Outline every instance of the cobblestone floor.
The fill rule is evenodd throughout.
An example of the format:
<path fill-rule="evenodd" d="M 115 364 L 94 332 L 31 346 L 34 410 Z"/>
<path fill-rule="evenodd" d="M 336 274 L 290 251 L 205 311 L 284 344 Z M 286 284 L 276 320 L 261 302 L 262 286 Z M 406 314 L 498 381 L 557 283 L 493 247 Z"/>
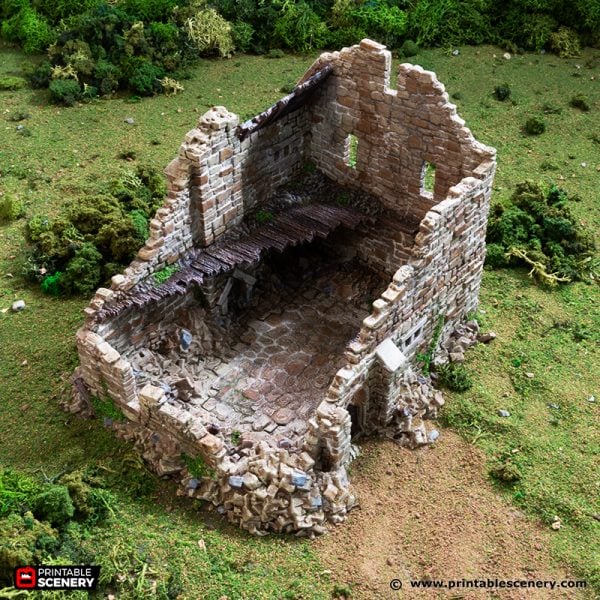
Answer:
<path fill-rule="evenodd" d="M 263 318 L 250 320 L 235 349 L 238 353 L 229 363 L 221 365 L 219 376 L 210 382 L 209 397 L 202 406 L 228 427 L 240 431 L 264 431 L 277 437 L 295 438 L 305 433 L 309 419 L 322 399 L 335 373 L 344 363 L 343 353 L 346 345 L 358 331 L 362 321 L 369 313 L 370 305 L 366 300 L 372 297 L 373 278 L 357 267 L 324 275 L 314 280 L 290 300 L 273 303 L 273 299 L 263 301 L 255 313 Z"/>
<path fill-rule="evenodd" d="M 185 354 L 177 352 L 164 356 L 145 348 L 132 356 L 139 387 L 148 382 L 171 389 L 183 376 L 194 383 L 190 401 L 170 400 L 186 408 L 204 423 L 216 425 L 227 436 L 234 432 L 262 432 L 278 439 L 287 438 L 292 443 L 306 432 L 308 419 L 313 415 L 338 369 L 344 365 L 344 347 L 358 332 L 362 321 L 370 312 L 372 300 L 379 295 L 385 286 L 381 279 L 351 261 L 342 265 L 329 265 L 317 275 L 295 279 L 293 268 L 279 280 L 280 293 L 264 292 L 257 294 L 261 299 L 231 327 L 230 346 L 225 353 L 228 357 L 203 356 L 193 349 Z"/>

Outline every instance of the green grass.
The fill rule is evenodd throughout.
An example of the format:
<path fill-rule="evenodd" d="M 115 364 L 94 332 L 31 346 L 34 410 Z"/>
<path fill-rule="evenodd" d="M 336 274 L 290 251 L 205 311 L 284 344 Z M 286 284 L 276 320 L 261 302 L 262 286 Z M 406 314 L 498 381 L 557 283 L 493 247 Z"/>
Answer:
<path fill-rule="evenodd" d="M 187 598 L 330 598 L 332 588 L 308 543 L 284 538 L 253 538 L 195 509 L 193 502 L 175 497 L 172 486 L 140 468 L 129 446 L 116 440 L 99 420 L 83 421 L 59 411 L 58 403 L 77 361 L 73 334 L 82 323 L 86 299 L 59 300 L 44 295 L 21 278 L 24 219 L 0 226 L 0 311 L 21 297 L 28 305 L 23 313 L 0 312 L 0 465 L 52 475 L 65 469 L 98 464 L 114 477 L 111 489 L 119 499 L 114 524 L 98 530 L 89 542 L 105 560 L 105 573 L 119 573 L 123 581 L 118 598 L 150 597 L 154 579 L 163 586 L 180 582 Z M 555 514 L 560 516 L 564 527 L 553 534 L 555 556 L 598 585 L 599 523 L 588 514 L 598 513 L 598 403 L 586 402 L 591 394 L 600 399 L 598 341 L 600 326 L 598 288 L 579 283 L 552 293 L 535 286 L 523 272 L 486 272 L 481 296 L 485 329 L 495 329 L 500 337 L 491 345 L 474 349 L 469 365 L 474 387 L 461 394 L 451 394 L 443 417 L 488 454 L 491 466 L 510 457 L 521 479 L 511 486 L 498 484 L 499 491 L 548 524 Z M 140 162 L 163 168 L 175 155 L 184 135 L 209 106 L 221 103 L 245 119 L 261 111 L 281 95 L 280 88 L 303 72 L 311 58 L 287 56 L 277 61 L 244 56 L 225 61 L 201 61 L 182 94 L 130 103 L 126 97 L 68 108 L 49 106 L 45 93 L 26 89 L 1 92 L 3 139 L 0 149 L 0 191 L 22 201 L 28 216 L 53 213 L 121 173 L 124 164 L 117 156 L 126 150 Z M 498 148 L 499 165 L 493 201 L 507 201 L 517 182 L 529 177 L 552 180 L 583 198 L 572 209 L 587 226 L 599 231 L 600 143 L 594 133 L 600 131 L 600 52 L 587 50 L 580 59 L 560 59 L 551 55 L 523 55 L 504 61 L 498 48 L 463 48 L 457 58 L 434 50 L 420 53 L 413 61 L 435 70 L 451 94 L 459 94 L 458 110 L 478 139 Z M 543 113 L 545 105 L 558 109 L 544 114 L 547 132 L 534 138 L 522 135 L 521 127 L 530 116 Z M 24 56 L 4 48 L 0 53 L 0 76 L 17 76 Z M 495 86 L 507 82 L 512 90 L 511 100 L 500 103 L 491 96 Z M 568 105 L 576 93 L 585 94 L 592 107 L 587 113 Z M 32 135 L 20 136 L 10 115 L 30 113 L 23 123 Z M 507 420 L 496 416 L 500 407 L 512 412 Z M 136 120 L 133 126 L 122 122 L 130 116 Z"/>

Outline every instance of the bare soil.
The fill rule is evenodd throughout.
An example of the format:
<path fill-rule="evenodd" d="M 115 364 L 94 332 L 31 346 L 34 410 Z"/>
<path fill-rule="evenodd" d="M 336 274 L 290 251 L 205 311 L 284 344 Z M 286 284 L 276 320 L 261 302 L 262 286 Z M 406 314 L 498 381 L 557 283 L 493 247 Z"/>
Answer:
<path fill-rule="evenodd" d="M 433 579 L 445 580 L 484 579 L 553 580 L 575 579 L 564 568 L 553 563 L 549 553 L 549 537 L 558 534 L 546 526 L 531 519 L 505 501 L 487 479 L 485 457 L 479 450 L 450 431 L 444 431 L 434 446 L 415 451 L 406 450 L 389 441 L 371 440 L 361 445 L 362 455 L 352 466 L 351 479 L 362 506 L 350 514 L 348 520 L 315 542 L 315 548 L 340 588 L 350 587 L 352 600 L 400 598 L 489 598 L 515 599 L 581 598 L 586 597 L 581 591 L 569 590 L 529 589 L 514 591 L 461 589 L 445 590 L 417 590 L 410 587 L 410 580 Z M 403 585 L 402 591 L 391 591 L 391 579 L 399 579 Z"/>

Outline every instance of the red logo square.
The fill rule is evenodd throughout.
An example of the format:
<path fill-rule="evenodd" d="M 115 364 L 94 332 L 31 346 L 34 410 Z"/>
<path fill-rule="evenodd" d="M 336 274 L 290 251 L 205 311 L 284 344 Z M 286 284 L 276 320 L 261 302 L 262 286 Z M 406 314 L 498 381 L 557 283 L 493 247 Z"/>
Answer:
<path fill-rule="evenodd" d="M 15 574 L 15 587 L 18 589 L 31 589 L 35 588 L 37 581 L 37 571 L 32 567 L 21 567 L 16 569 Z"/>

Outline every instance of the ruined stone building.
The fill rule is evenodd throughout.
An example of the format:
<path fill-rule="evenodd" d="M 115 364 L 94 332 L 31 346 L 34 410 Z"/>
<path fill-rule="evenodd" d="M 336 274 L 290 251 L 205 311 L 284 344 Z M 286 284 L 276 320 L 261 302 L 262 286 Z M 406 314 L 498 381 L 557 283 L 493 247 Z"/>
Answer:
<path fill-rule="evenodd" d="M 183 494 L 211 502 L 222 515 L 251 531 L 322 533 L 326 521 L 339 522 L 355 503 L 346 472 L 362 436 L 378 433 L 412 447 L 431 443 L 438 433 L 426 428 L 424 420 L 435 415 L 444 398 L 421 373 L 419 354 L 446 360 L 449 352 L 462 353 L 476 328 L 466 317 L 476 309 L 485 251 L 484 240 L 496 151 L 475 141 L 434 74 L 409 64 L 401 64 L 396 82 L 390 82 L 391 56 L 384 46 L 365 39 L 359 45 L 319 56 L 292 93 L 246 124 L 222 107 L 211 108 L 187 135 L 176 159 L 167 167 L 168 197 L 150 224 L 150 237 L 130 266 L 112 279 L 111 289 L 100 288 L 86 310 L 86 322 L 76 335 L 81 365 L 75 374 L 72 410 L 92 411 L 95 398 L 111 398 L 124 420 L 104 419 L 121 436 L 133 442 L 156 473 L 176 478 Z"/>

